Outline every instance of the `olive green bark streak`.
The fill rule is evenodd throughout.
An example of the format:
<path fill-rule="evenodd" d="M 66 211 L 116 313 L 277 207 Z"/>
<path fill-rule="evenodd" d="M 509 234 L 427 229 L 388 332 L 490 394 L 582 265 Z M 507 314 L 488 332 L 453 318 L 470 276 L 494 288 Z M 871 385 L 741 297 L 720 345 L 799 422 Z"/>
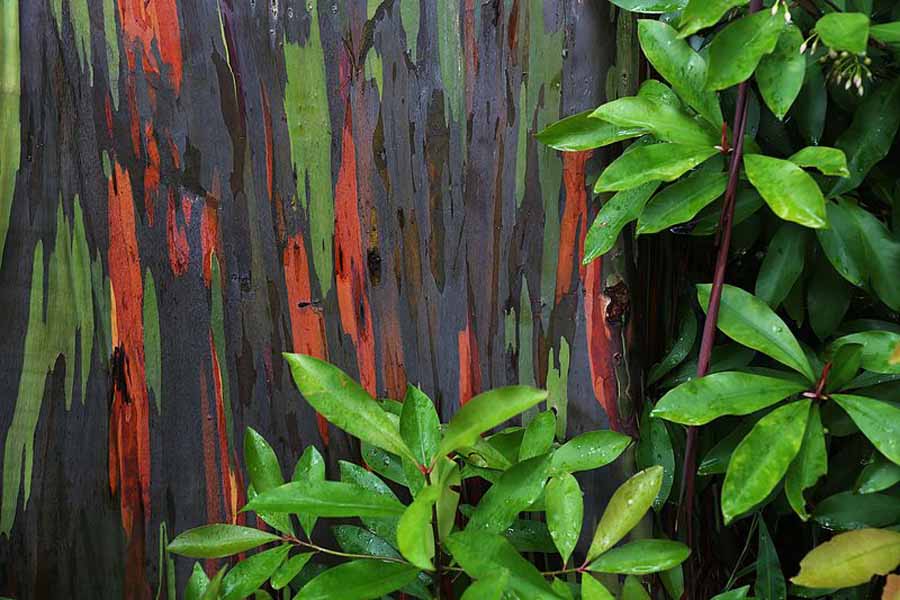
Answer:
<path fill-rule="evenodd" d="M 103 264 L 99 250 L 97 250 L 94 258 L 91 262 L 91 281 L 93 293 L 93 299 L 98 320 L 96 324 L 98 341 L 100 345 L 99 354 L 106 365 L 112 353 L 111 318 L 111 293 L 109 277 L 103 272 Z"/>
<path fill-rule="evenodd" d="M 567 427 L 568 382 L 570 355 L 569 346 L 565 338 L 561 338 L 557 358 L 560 367 L 556 368 L 552 349 L 548 357 L 548 370 L 546 386 L 548 391 L 547 405 L 548 409 L 555 409 L 557 417 L 556 438 L 561 441 L 565 439 Z"/>
<path fill-rule="evenodd" d="M 304 46 L 285 41 L 284 49 L 287 78 L 284 104 L 288 122 L 292 158 L 297 184 L 297 193 L 309 219 L 313 262 L 323 297 L 330 291 L 332 276 L 332 242 L 334 215 L 331 163 L 331 129 L 323 52 L 321 44 L 317 12 L 313 10 L 311 16 L 310 34 Z M 310 192 L 307 197 L 307 178 Z"/>
<path fill-rule="evenodd" d="M 61 355 L 65 361 L 65 383 L 64 388 L 66 409 L 70 409 L 73 393 L 76 356 L 81 356 L 81 396 L 84 401 L 93 345 L 94 325 L 91 297 L 91 266 L 80 205 L 77 196 L 73 201 L 74 222 L 71 228 L 63 213 L 62 201 L 58 206 L 55 244 L 49 258 L 46 280 L 48 289 L 45 296 L 44 250 L 42 241 L 38 241 L 34 253 L 28 324 L 24 344 L 22 371 L 12 421 L 6 437 L 3 461 L 2 502 L 0 506 L 0 535 L 10 533 L 14 522 L 20 486 L 24 482 L 24 503 L 26 507 L 30 494 L 34 452 L 34 439 L 47 379 Z M 76 355 L 76 338 L 79 342 Z"/>
<path fill-rule="evenodd" d="M 90 18 L 87 0 L 66 0 L 76 39 L 76 48 L 83 71 L 87 67 L 90 85 L 93 85 L 93 70 L 92 59 Z M 62 33 L 63 13 L 63 0 L 51 0 L 51 10 L 57 25 L 57 31 Z"/>
<path fill-rule="evenodd" d="M 364 66 L 366 79 L 373 79 L 375 80 L 379 95 L 383 92 L 383 66 L 382 61 L 375 44 L 366 53 Z M 368 0 L 367 7 L 367 17 L 370 21 L 373 18 L 378 7 L 381 3 L 381 0 Z"/>
<path fill-rule="evenodd" d="M 20 126 L 19 117 L 20 95 L 20 57 L 18 0 L 0 0 L 0 264 L 2 262 L 15 188 L 15 181 L 20 162 Z"/>
<path fill-rule="evenodd" d="M 401 0 L 400 5 L 400 12 L 402 25 L 406 35 L 406 42 L 410 57 L 415 64 L 417 54 L 417 41 L 420 24 L 420 0 Z"/>
<path fill-rule="evenodd" d="M 118 110 L 119 94 L 119 63 L 120 57 L 118 44 L 119 40 L 116 17 L 117 13 L 115 0 L 103 0 L 104 31 L 108 70 L 108 74 L 110 90 L 114 107 Z"/>
<path fill-rule="evenodd" d="M 214 252 L 211 256 L 211 310 L 210 323 L 221 380 L 225 422 L 229 448 L 233 448 L 233 434 L 231 424 L 232 417 L 228 371 L 224 326 L 223 292 L 222 288 L 220 266 L 216 255 Z"/>
<path fill-rule="evenodd" d="M 153 393 L 158 413 L 161 414 L 161 342 L 160 338 L 158 304 L 154 281 L 149 268 L 145 271 L 143 297 L 144 350 L 145 358 L 145 370 L 148 387 Z"/>
<path fill-rule="evenodd" d="M 464 143 L 466 136 L 466 128 L 464 124 L 468 121 L 464 113 L 464 57 L 461 38 L 459 3 L 449 2 L 437 2 L 438 51 L 441 76 L 445 97 L 445 123 L 449 126 L 452 122 L 457 124 L 461 139 Z"/>
<path fill-rule="evenodd" d="M 519 385 L 535 386 L 534 359 L 534 345 L 533 341 L 534 329 L 530 296 L 524 275 L 522 276 L 519 311 L 518 363 L 518 381 Z M 522 423 L 527 425 L 538 413 L 538 407 L 533 407 L 522 413 Z"/>

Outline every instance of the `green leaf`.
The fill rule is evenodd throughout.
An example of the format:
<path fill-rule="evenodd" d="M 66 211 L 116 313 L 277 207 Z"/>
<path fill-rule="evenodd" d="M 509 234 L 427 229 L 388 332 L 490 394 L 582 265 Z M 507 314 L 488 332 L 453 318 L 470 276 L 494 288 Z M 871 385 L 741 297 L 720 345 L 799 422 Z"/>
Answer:
<path fill-rule="evenodd" d="M 247 551 L 267 543 L 281 540 L 280 536 L 253 528 L 234 525 L 218 524 L 213 524 L 190 529 L 180 534 L 168 545 L 167 550 L 172 553 L 193 558 L 220 558 Z"/>
<path fill-rule="evenodd" d="M 343 552 L 366 555 L 381 558 L 401 558 L 399 552 L 384 538 L 362 527 L 354 525 L 339 525 L 331 527 L 334 538 Z"/>
<path fill-rule="evenodd" d="M 735 200 L 733 226 L 736 226 L 744 222 L 758 211 L 764 204 L 762 198 L 756 190 L 748 185 L 739 185 Z M 719 223 L 721 216 L 722 202 L 718 201 L 708 206 L 700 212 L 698 216 L 693 222 L 689 232 L 692 236 L 710 235 L 718 231 Z"/>
<path fill-rule="evenodd" d="M 871 37 L 885 44 L 896 46 L 900 45 L 900 21 L 893 21 L 895 22 L 871 25 L 869 33 Z"/>
<path fill-rule="evenodd" d="M 405 508 L 399 501 L 350 483 L 329 481 L 289 483 L 259 494 L 256 498 L 249 502 L 244 510 L 284 512 L 313 515 L 317 517 L 383 517 L 402 514 Z"/>
<path fill-rule="evenodd" d="M 736 342 L 764 353 L 779 362 L 801 373 L 812 383 L 817 379 L 804 352 L 786 324 L 762 301 L 740 288 L 725 284 L 723 288 L 718 318 L 718 328 Z M 711 291 L 711 284 L 702 284 L 697 286 L 699 300 L 702 308 L 706 311 Z"/>
<path fill-rule="evenodd" d="M 669 597 L 674 600 L 680 599 L 684 594 L 685 589 L 684 580 L 684 573 L 682 565 L 678 565 L 668 570 L 659 573 L 659 577 L 664 588 Z"/>
<path fill-rule="evenodd" d="M 760 269 L 756 284 L 755 295 L 774 309 L 787 299 L 803 271 L 808 239 L 807 230 L 788 222 L 784 222 L 780 226 L 770 243 Z"/>
<path fill-rule="evenodd" d="M 832 368 L 828 375 L 825 390 L 829 392 L 837 391 L 841 390 L 855 378 L 861 365 L 864 347 L 862 344 L 850 343 L 835 345 L 832 360 Z"/>
<path fill-rule="evenodd" d="M 861 13 L 843 12 L 834 12 L 822 16 L 816 23 L 815 30 L 822 42 L 831 49 L 839 51 L 846 51 L 858 54 L 865 54 L 869 33 L 869 19 L 867 15 Z"/>
<path fill-rule="evenodd" d="M 810 400 L 800 400 L 775 409 L 758 421 L 751 431 L 737 447 L 731 457 L 722 489 L 722 510 L 726 525 L 735 518 L 748 511 L 765 499 L 785 475 L 789 466 L 801 447 L 810 408 Z"/>
<path fill-rule="evenodd" d="M 384 481 L 373 473 L 356 464 L 341 460 L 339 464 L 340 476 L 342 481 L 361 487 L 369 491 L 386 497 L 391 501 L 399 503 L 396 497 Z M 390 540 L 394 540 L 396 536 L 396 528 L 399 515 L 387 517 L 368 517 L 362 518 L 363 523 L 372 531 L 381 537 Z"/>
<path fill-rule="evenodd" d="M 221 593 L 224 600 L 231 600 L 242 599 L 249 595 L 262 585 L 276 570 L 283 563 L 291 548 L 290 544 L 283 544 L 275 548 L 253 555 L 237 563 L 222 579 Z"/>
<path fill-rule="evenodd" d="M 338 368 L 324 361 L 310 356 L 285 353 L 284 356 L 290 367 L 294 381 L 308 403 L 334 425 L 361 440 L 410 460 L 416 459 L 404 442 L 394 423 L 374 399 L 357 383 Z"/>
<path fill-rule="evenodd" d="M 257 493 L 276 487 L 284 483 L 283 475 L 275 452 L 263 437 L 249 426 L 245 431 L 244 440 L 244 454 L 248 472 L 253 489 Z M 293 526 L 288 515 L 284 514 L 260 514 L 259 517 L 267 523 L 278 530 L 290 534 L 294 533 Z"/>
<path fill-rule="evenodd" d="M 578 435 L 561 446 L 553 453 L 551 467 L 553 474 L 578 472 L 597 469 L 610 463 L 618 457 L 631 443 L 631 438 L 623 434 L 607 430 L 595 430 Z"/>
<path fill-rule="evenodd" d="M 590 116 L 624 128 L 637 128 L 648 132 L 661 141 L 702 146 L 715 146 L 719 141 L 719 136 L 711 124 L 690 114 L 681 108 L 646 95 L 624 97 L 601 105 Z"/>
<path fill-rule="evenodd" d="M 615 597 L 610 593 L 606 587 L 589 574 L 585 573 L 582 577 L 581 592 L 581 596 L 582 600 L 615 600 Z"/>
<path fill-rule="evenodd" d="M 782 14 L 773 15 L 770 11 L 764 10 L 732 21 L 714 37 L 709 48 L 709 60 L 706 87 L 712 90 L 721 90 L 738 84 L 751 76 L 764 55 L 771 53 L 775 48 L 785 24 Z"/>
<path fill-rule="evenodd" d="M 643 145 L 625 153 L 614 161 L 603 171 L 594 188 L 595 192 L 627 190 L 651 181 L 672 181 L 719 152 L 715 147 L 668 143 Z"/>
<path fill-rule="evenodd" d="M 542 143 L 552 148 L 563 151 L 582 151 L 602 147 L 617 142 L 642 135 L 648 132 L 639 127 L 623 127 L 592 117 L 593 109 L 564 118 L 552 124 L 535 136 Z"/>
<path fill-rule="evenodd" d="M 679 328 L 676 338 L 662 360 L 651 368 L 647 381 L 648 385 L 652 385 L 665 375 L 686 358 L 694 344 L 696 338 L 698 326 L 696 317 L 689 303 L 682 302 L 679 309 L 678 318 Z"/>
<path fill-rule="evenodd" d="M 720 126 L 724 122 L 716 93 L 704 89 L 707 76 L 707 65 L 704 59 L 689 46 L 687 42 L 678 38 L 678 32 L 663 21 L 643 19 L 638 21 L 638 34 L 641 47 L 646 57 L 656 71 L 671 84 L 676 93 L 690 106 L 715 126 Z"/>
<path fill-rule="evenodd" d="M 325 466 L 323 457 L 314 446 L 307 446 L 298 460 L 295 466 L 292 476 L 292 482 L 304 482 L 311 481 L 320 482 L 325 480 Z M 317 520 L 317 516 L 304 514 L 301 513 L 297 515 L 304 532 L 310 537 Z"/>
<path fill-rule="evenodd" d="M 438 450 L 437 455 L 444 456 L 463 446 L 471 446 L 482 433 L 497 426 L 546 399 L 548 392 L 524 386 L 509 386 L 499 388 L 477 395 L 468 402 L 453 416 L 446 429 Z"/>
<path fill-rule="evenodd" d="M 800 450 L 788 469 L 784 484 L 786 498 L 797 515 L 805 522 L 809 517 L 803 492 L 816 484 L 819 479 L 826 474 L 828 469 L 824 430 L 822 425 L 819 406 L 815 404 L 811 410 Z"/>
<path fill-rule="evenodd" d="M 284 562 L 271 577 L 271 584 L 274 590 L 279 590 L 287 586 L 300 572 L 312 557 L 315 554 L 311 552 L 305 552 L 293 556 Z"/>
<path fill-rule="evenodd" d="M 809 552 L 801 561 L 799 574 L 791 579 L 793 583 L 807 587 L 826 588 L 846 588 L 866 583 L 875 575 L 884 575 L 896 569 L 900 562 L 900 533 L 888 530 L 864 529 L 840 534 Z"/>
<path fill-rule="evenodd" d="M 529 519 L 515 519 L 503 534 L 519 552 L 556 553 L 556 547 L 547 524 L 540 521 Z"/>
<path fill-rule="evenodd" d="M 557 600 L 557 596 L 541 574 L 532 564 L 517 553 L 510 543 L 502 535 L 466 529 L 466 531 L 450 535 L 447 539 L 446 545 L 453 557 L 470 576 L 478 580 L 496 577 L 499 572 L 508 571 L 510 576 L 506 589 L 518 597 L 539 600 L 552 599 Z"/>
<path fill-rule="evenodd" d="M 628 575 L 626 578 L 620 596 L 620 600 L 651 600 L 651 596 L 649 595 L 638 577 Z"/>
<path fill-rule="evenodd" d="M 547 485 L 545 498 L 547 524 L 552 538 L 562 558 L 563 564 L 567 564 L 581 533 L 583 514 L 583 498 L 581 489 L 577 480 L 570 474 L 564 473 L 551 478 Z"/>
<path fill-rule="evenodd" d="M 900 464 L 900 408 L 893 404 L 870 398 L 860 396 L 841 394 L 834 394 L 830 397 L 843 408 L 863 433 L 881 453 L 896 464 Z"/>
<path fill-rule="evenodd" d="M 882 527 L 896 524 L 900 519 L 900 498 L 885 494 L 873 493 L 861 495 L 850 492 L 842 492 L 831 496 L 823 500 L 817 505 L 813 514 L 814 520 L 823 527 L 832 530 L 839 530 L 864 529 L 870 527 Z"/>
<path fill-rule="evenodd" d="M 834 197 L 845 193 L 859 186 L 872 167 L 887 156 L 900 125 L 900 78 L 890 78 L 867 95 L 857 108 L 850 126 L 838 138 L 835 145 L 844 152 L 847 157 L 850 176 L 838 180 L 829 193 L 829 197 Z"/>
<path fill-rule="evenodd" d="M 669 391 L 657 404 L 651 415 L 685 425 L 702 425 L 725 415 L 746 415 L 775 404 L 787 397 L 805 390 L 808 386 L 802 383 L 778 378 L 739 372 L 720 372 L 689 381 Z"/>
<path fill-rule="evenodd" d="M 418 387 L 408 384 L 400 419 L 400 434 L 412 452 L 419 465 L 430 465 L 437 451 L 440 440 L 440 421 L 433 403 Z"/>
<path fill-rule="evenodd" d="M 664 471 L 663 478 L 660 490 L 653 504 L 654 510 L 660 510 L 668 498 L 672 487 L 675 470 L 675 456 L 668 430 L 664 422 L 650 417 L 650 407 L 648 402 L 645 406 L 640 423 L 640 436 L 636 452 L 636 460 L 638 468 L 642 469 L 657 465 L 663 467 Z"/>
<path fill-rule="evenodd" d="M 588 231 L 585 240 L 585 253 L 582 263 L 588 264 L 600 256 L 607 253 L 614 245 L 620 233 L 625 226 L 639 217 L 649 199 L 659 186 L 660 182 L 650 182 L 636 187 L 618 192 L 604 203 Z"/>
<path fill-rule="evenodd" d="M 200 600 L 209 584 L 209 579 L 202 567 L 199 563 L 194 562 L 192 573 L 187 583 L 184 593 L 185 600 Z"/>
<path fill-rule="evenodd" d="M 220 597 L 220 592 L 223 580 L 228 568 L 227 566 L 223 566 L 205 588 L 203 595 L 201 596 L 201 600 L 218 600 Z"/>
<path fill-rule="evenodd" d="M 611 3 L 626 10 L 634 12 L 655 14 L 658 13 L 664 13 L 678 10 L 684 7 L 688 0 L 610 0 Z"/>
<path fill-rule="evenodd" d="M 849 306 L 851 289 L 846 280 L 839 275 L 820 251 L 813 266 L 812 272 L 807 282 L 807 305 L 818 307 L 809 313 L 809 323 L 812 329 L 820 339 L 825 339 L 833 333 L 842 320 Z"/>
<path fill-rule="evenodd" d="M 827 109 L 828 99 L 827 89 L 821 67 L 817 61 L 810 59 L 807 64 L 803 85 L 791 113 L 796 120 L 799 131 L 807 143 L 817 145 L 822 137 Z"/>
<path fill-rule="evenodd" d="M 690 554 L 690 549 L 682 543 L 661 539 L 641 539 L 607 551 L 588 565 L 587 569 L 594 572 L 618 574 L 642 575 L 664 571 L 682 563 Z"/>
<path fill-rule="evenodd" d="M 776 215 L 785 220 L 795 222 L 810 228 L 824 228 L 827 224 L 824 196 L 813 178 L 801 168 L 789 161 L 756 154 L 748 154 L 743 157 L 747 177 Z"/>
<path fill-rule="evenodd" d="M 685 38 L 702 29 L 716 25 L 727 12 L 734 8 L 747 4 L 747 0 L 690 0 L 681 15 L 679 38 Z"/>
<path fill-rule="evenodd" d="M 869 285 L 883 302 L 894 310 L 900 310 L 900 286 L 896 286 L 896 273 L 900 271 L 900 242 L 891 233 L 884 224 L 868 211 L 845 199 L 828 203 L 829 229 L 816 232 L 823 250 L 834 267 L 843 277 L 856 286 L 865 287 Z"/>
<path fill-rule="evenodd" d="M 844 177 L 849 176 L 846 157 L 843 151 L 837 148 L 822 146 L 808 146 L 791 155 L 788 160 L 802 167 L 810 167 L 815 168 L 826 175 Z"/>
<path fill-rule="evenodd" d="M 412 565 L 368 559 L 357 559 L 331 568 L 310 580 L 295 596 L 295 600 L 367 600 L 379 598 L 403 587 L 416 579 L 419 569 Z"/>
<path fill-rule="evenodd" d="M 556 419 L 553 411 L 545 411 L 536 415 L 531 421 L 526 428 L 521 442 L 518 459 L 520 462 L 544 454 L 550 450 L 554 440 L 556 429 Z"/>
<path fill-rule="evenodd" d="M 432 561 L 435 549 L 432 523 L 433 507 L 440 493 L 440 488 L 433 486 L 428 486 L 423 489 L 406 509 L 400 519 L 397 529 L 398 548 L 406 560 L 424 570 L 434 570 Z"/>
<path fill-rule="evenodd" d="M 749 597 L 747 595 L 751 586 L 747 585 L 742 587 L 716 595 L 710 600 L 743 600 Z"/>
<path fill-rule="evenodd" d="M 867 494 L 885 490 L 900 482 L 900 466 L 894 463 L 889 461 L 881 455 L 876 453 L 873 458 L 872 462 L 866 465 L 860 473 L 855 486 L 856 492 L 860 494 Z"/>
<path fill-rule="evenodd" d="M 586 561 L 592 561 L 612 547 L 637 525 L 652 505 L 659 492 L 663 477 L 663 467 L 655 466 L 639 472 L 626 481 L 615 491 L 605 509 L 596 530 L 590 547 L 587 553 Z"/>
<path fill-rule="evenodd" d="M 509 580 L 509 571 L 503 570 L 496 574 L 473 582 L 465 591 L 462 596 L 461 600 L 501 600 Z"/>
<path fill-rule="evenodd" d="M 756 70 L 755 76 L 762 99 L 777 119 L 782 120 L 802 90 L 806 69 L 806 58 L 799 50 L 803 42 L 803 35 L 795 25 L 789 25 L 781 33 L 773 52 L 762 57 Z"/>
<path fill-rule="evenodd" d="M 758 535 L 758 550 L 756 568 L 756 578 L 754 588 L 756 597 L 761 600 L 785 600 L 787 596 L 786 584 L 775 547 L 770 536 L 764 519 L 760 517 Z"/>
<path fill-rule="evenodd" d="M 484 495 L 470 518 L 467 526 L 468 530 L 483 530 L 495 533 L 502 532 L 511 524 L 518 514 L 538 499 L 543 491 L 549 474 L 550 464 L 550 455 L 542 455 L 519 463 L 504 472 L 498 480 Z"/>
<path fill-rule="evenodd" d="M 670 185 L 655 195 L 647 204 L 639 218 L 636 230 L 637 234 L 655 233 L 690 220 L 702 209 L 724 193 L 727 183 L 727 175 L 716 168 L 707 168 L 703 167 Z"/>
<path fill-rule="evenodd" d="M 734 450 L 756 423 L 751 419 L 741 420 L 736 427 L 729 431 L 727 435 L 718 441 L 703 457 L 698 468 L 698 474 L 703 475 L 724 474 Z"/>

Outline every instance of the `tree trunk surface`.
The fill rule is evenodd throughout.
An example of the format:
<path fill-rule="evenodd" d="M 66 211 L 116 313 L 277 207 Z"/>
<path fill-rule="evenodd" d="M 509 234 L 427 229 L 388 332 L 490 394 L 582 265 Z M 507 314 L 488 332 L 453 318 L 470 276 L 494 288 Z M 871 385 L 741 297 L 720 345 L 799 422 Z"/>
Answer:
<path fill-rule="evenodd" d="M 630 252 L 623 247 L 586 267 L 580 261 L 586 228 L 596 211 L 585 180 L 607 157 L 586 152 L 561 155 L 540 145 L 532 136 L 557 118 L 587 109 L 635 81 L 633 44 L 617 43 L 616 15 L 605 0 L 571 0 L 1 0 L 0 167 L 0 438 L 3 446 L 0 509 L 0 594 L 20 598 L 167 598 L 187 580 L 191 562 L 177 558 L 172 568 L 161 549 L 178 532 L 207 522 L 245 522 L 244 427 L 254 427 L 272 443 L 287 470 L 308 443 L 323 449 L 333 476 L 338 458 L 358 458 L 358 447 L 318 418 L 295 390 L 281 352 L 300 352 L 326 358 L 351 373 L 372 394 L 402 399 L 407 382 L 418 385 L 434 399 L 444 420 L 478 392 L 513 382 L 546 387 L 560 416 L 560 436 L 603 427 L 634 432 L 628 325 Z M 586 519 L 592 524 L 605 498 L 631 467 L 625 461 L 583 479 L 589 494 Z"/>

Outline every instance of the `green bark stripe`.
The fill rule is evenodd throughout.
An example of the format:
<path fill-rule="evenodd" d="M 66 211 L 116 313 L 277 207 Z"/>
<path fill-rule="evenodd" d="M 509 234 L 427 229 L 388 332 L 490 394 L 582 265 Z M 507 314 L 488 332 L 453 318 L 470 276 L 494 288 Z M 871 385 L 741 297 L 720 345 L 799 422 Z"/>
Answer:
<path fill-rule="evenodd" d="M 148 388 L 153 394 L 158 413 L 161 414 L 162 405 L 161 368 L 161 342 L 160 337 L 158 304 L 154 281 L 149 268 L 147 268 L 144 279 L 143 301 L 144 350 L 145 360 L 145 371 Z"/>
<path fill-rule="evenodd" d="M 20 98 L 20 57 L 18 0 L 0 0 L 0 79 L 0 264 L 2 261 L 15 188 L 15 181 L 20 162 L 20 118 L 19 114 Z"/>
<path fill-rule="evenodd" d="M 212 252 L 211 259 L 211 313 L 210 322 L 215 350 L 221 376 L 221 380 L 225 421 L 229 448 L 234 448 L 231 423 L 232 417 L 228 371 L 224 325 L 223 292 L 221 282 L 220 266 L 216 254 Z"/>

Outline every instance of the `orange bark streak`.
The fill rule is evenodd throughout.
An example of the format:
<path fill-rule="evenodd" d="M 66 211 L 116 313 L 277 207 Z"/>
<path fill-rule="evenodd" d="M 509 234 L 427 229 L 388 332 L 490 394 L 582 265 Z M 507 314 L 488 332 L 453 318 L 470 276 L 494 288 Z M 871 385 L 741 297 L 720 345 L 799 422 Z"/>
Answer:
<path fill-rule="evenodd" d="M 585 166 L 592 153 L 587 151 L 584 152 L 563 152 L 563 174 L 566 193 L 565 207 L 560 226 L 560 239 L 556 279 L 555 301 L 557 305 L 564 295 L 572 291 L 572 277 L 575 261 L 578 261 L 579 277 L 584 279 L 585 269 L 580 263 L 583 254 L 587 217 L 587 193 L 585 181 Z"/>
<path fill-rule="evenodd" d="M 177 96 L 179 92 L 182 78 L 182 56 L 176 0 L 118 0 L 119 13 L 125 44 L 125 48 L 130 70 L 134 72 L 139 52 L 144 71 L 161 75 L 161 66 L 157 59 L 158 54 L 170 70 L 169 77 Z"/>
<path fill-rule="evenodd" d="M 606 319 L 606 307 L 610 300 L 603 295 L 602 274 L 602 258 L 596 260 L 586 267 L 584 304 L 585 308 L 588 355 L 593 388 L 595 397 L 607 415 L 611 428 L 617 431 L 621 430 L 617 408 L 617 387 L 613 362 L 613 334 Z"/>
<path fill-rule="evenodd" d="M 168 200 L 167 221 L 167 243 L 170 266 L 175 276 L 179 277 L 186 273 L 189 265 L 189 257 L 190 251 L 185 227 L 177 223 L 176 214 L 176 204 L 173 191 L 170 191 Z M 188 211 L 185 215 L 185 220 L 189 219 L 190 204 L 187 204 Z"/>

